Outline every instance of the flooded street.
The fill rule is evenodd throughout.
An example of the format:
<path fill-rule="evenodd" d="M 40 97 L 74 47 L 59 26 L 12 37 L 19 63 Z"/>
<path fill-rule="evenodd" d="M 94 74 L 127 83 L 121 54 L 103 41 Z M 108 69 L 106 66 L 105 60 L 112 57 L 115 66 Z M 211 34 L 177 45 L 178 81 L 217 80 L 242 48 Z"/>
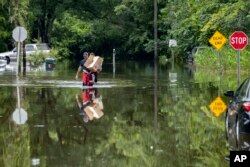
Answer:
<path fill-rule="evenodd" d="M 76 69 L 66 70 L 59 65 L 55 71 L 49 72 L 32 71 L 27 73 L 26 77 L 20 77 L 20 99 L 21 106 L 27 113 L 27 122 L 23 125 L 18 125 L 12 120 L 12 115 L 17 106 L 15 73 L 11 72 L 1 73 L 0 80 L 0 125 L 0 166 L 18 166 L 22 167 L 35 166 L 61 167 L 66 166 L 139 166 L 154 166 L 185 167 L 204 166 L 223 167 L 229 166 L 229 162 L 224 160 L 225 156 L 230 155 L 226 140 L 225 131 L 225 112 L 218 118 L 209 110 L 208 106 L 220 93 L 223 98 L 222 92 L 230 88 L 235 88 L 234 83 L 225 82 L 219 83 L 217 73 L 208 74 L 198 73 L 192 66 L 188 67 L 177 66 L 173 69 L 169 66 L 159 66 L 158 71 L 157 86 L 154 79 L 154 64 L 130 62 L 118 64 L 115 76 L 112 72 L 112 64 L 104 64 L 103 70 L 98 79 L 98 84 L 90 89 L 82 89 L 81 82 L 74 80 Z M 95 119 L 86 121 L 79 105 L 89 93 L 103 103 L 102 113 Z"/>

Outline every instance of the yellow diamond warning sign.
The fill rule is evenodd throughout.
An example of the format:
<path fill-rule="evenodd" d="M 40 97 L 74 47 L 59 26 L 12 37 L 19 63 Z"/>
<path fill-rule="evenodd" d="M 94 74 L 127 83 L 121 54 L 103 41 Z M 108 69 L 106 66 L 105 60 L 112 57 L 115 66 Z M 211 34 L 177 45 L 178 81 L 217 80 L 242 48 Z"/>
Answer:
<path fill-rule="evenodd" d="M 215 48 L 219 50 L 220 49 L 222 48 L 227 41 L 226 37 L 222 34 L 219 32 L 217 30 L 209 40 L 209 43 L 215 47 Z"/>
<path fill-rule="evenodd" d="M 219 117 L 225 110 L 226 109 L 226 105 L 225 104 L 221 98 L 221 97 L 218 96 L 214 101 L 213 100 L 209 106 L 210 110 L 215 114 L 215 116 Z"/>

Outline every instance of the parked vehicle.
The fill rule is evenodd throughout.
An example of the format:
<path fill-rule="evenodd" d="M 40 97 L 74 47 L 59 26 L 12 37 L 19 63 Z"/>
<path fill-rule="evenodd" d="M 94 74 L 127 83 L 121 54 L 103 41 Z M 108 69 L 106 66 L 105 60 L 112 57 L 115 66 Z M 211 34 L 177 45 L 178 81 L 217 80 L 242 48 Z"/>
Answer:
<path fill-rule="evenodd" d="M 250 149 L 250 144 L 247 148 L 244 144 L 247 144 L 243 141 L 248 140 L 249 145 L 250 143 L 250 78 L 246 78 L 235 92 L 231 90 L 224 93 L 225 96 L 230 97 L 230 99 L 229 103 L 227 107 L 225 123 L 226 129 L 226 134 L 229 144 L 236 146 L 238 150 L 241 150 Z"/>
<path fill-rule="evenodd" d="M 47 43 L 35 43 L 33 44 L 26 44 L 25 47 L 26 51 L 26 55 L 27 57 L 34 54 L 38 54 L 42 52 L 42 53 L 49 54 L 50 52 L 50 48 L 49 48 Z M 16 61 L 17 59 L 17 48 L 15 48 L 11 51 L 0 53 L 0 56 L 3 56 L 7 58 L 5 59 L 12 61 Z"/>
<path fill-rule="evenodd" d="M 4 56 L 0 56 L 0 71 L 5 71 L 7 63 L 6 57 Z"/>

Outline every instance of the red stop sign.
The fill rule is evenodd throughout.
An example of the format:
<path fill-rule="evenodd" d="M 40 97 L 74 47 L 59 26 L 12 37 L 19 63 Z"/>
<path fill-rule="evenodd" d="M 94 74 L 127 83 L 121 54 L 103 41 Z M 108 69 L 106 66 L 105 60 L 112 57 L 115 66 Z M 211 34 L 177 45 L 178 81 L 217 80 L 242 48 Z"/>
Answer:
<path fill-rule="evenodd" d="M 248 36 L 242 31 L 235 31 L 230 37 L 230 45 L 236 50 L 243 50 L 248 44 Z"/>

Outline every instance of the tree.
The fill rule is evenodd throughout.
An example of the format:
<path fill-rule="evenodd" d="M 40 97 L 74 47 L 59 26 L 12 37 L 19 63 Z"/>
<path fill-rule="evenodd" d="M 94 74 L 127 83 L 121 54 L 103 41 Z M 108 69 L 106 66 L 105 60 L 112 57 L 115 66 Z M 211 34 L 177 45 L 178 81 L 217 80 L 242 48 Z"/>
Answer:
<path fill-rule="evenodd" d="M 11 26 L 9 22 L 8 23 L 8 19 L 7 10 L 8 12 L 7 6 L 2 4 L 2 6 L 0 6 L 0 51 L 6 51 L 8 47 L 7 45 L 8 43 L 8 39 L 10 38 L 10 34 L 9 32 L 11 28 Z"/>

